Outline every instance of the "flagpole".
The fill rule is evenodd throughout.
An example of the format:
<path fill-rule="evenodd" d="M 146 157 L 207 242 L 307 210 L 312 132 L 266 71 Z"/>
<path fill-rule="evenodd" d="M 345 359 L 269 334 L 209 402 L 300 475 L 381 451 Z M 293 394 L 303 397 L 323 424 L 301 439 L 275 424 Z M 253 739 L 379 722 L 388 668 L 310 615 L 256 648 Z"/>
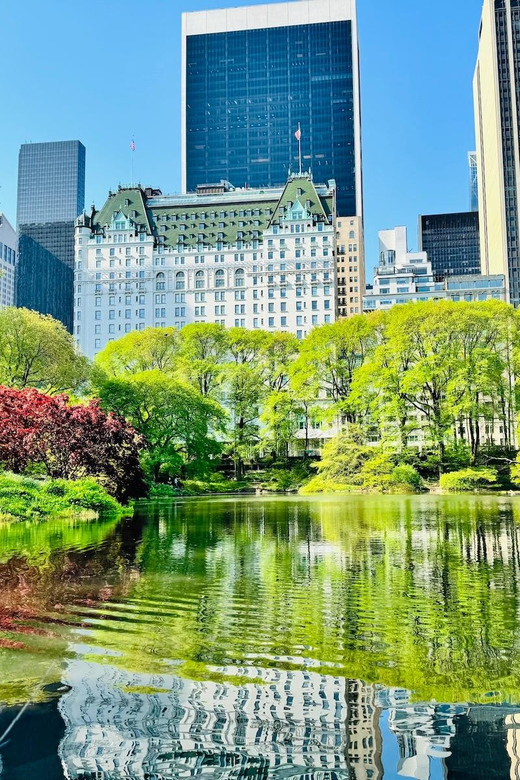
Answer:
<path fill-rule="evenodd" d="M 301 146 L 301 131 L 300 122 L 298 122 L 298 138 L 299 160 L 299 173 L 301 177 L 302 171 L 302 167 Z"/>
<path fill-rule="evenodd" d="M 135 144 L 133 136 L 130 144 L 131 158 L 131 186 L 133 189 L 134 183 L 134 160 Z"/>

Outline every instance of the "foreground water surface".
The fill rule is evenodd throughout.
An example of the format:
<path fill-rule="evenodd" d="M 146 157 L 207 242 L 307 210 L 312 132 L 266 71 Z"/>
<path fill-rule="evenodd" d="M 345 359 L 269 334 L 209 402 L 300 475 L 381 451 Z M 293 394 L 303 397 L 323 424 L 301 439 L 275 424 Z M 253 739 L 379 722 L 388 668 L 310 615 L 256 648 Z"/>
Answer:
<path fill-rule="evenodd" d="M 520 497 L 358 497 L 326 498 L 228 498 L 143 504 L 129 521 L 23 523 L 0 527 L 0 778 L 56 780 L 207 778 L 265 780 L 367 780 L 371 778 L 467 779 L 520 778 Z"/>

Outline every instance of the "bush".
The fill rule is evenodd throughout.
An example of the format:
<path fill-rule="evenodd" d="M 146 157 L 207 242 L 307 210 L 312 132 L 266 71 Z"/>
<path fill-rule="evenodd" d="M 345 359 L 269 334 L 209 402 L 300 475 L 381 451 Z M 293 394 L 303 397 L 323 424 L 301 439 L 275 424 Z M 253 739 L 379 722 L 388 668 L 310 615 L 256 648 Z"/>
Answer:
<path fill-rule="evenodd" d="M 469 468 L 444 474 L 440 478 L 440 485 L 441 489 L 452 492 L 461 492 L 496 487 L 498 479 L 497 469 L 480 467 L 481 468 Z"/>
<path fill-rule="evenodd" d="M 359 486 L 351 484 L 337 482 L 319 475 L 313 478 L 299 490 L 299 495 L 310 495 L 320 493 L 352 493 L 360 490 Z"/>
<path fill-rule="evenodd" d="M 364 464 L 360 471 L 360 477 L 361 483 L 364 488 L 381 490 L 389 489 L 393 486 L 392 474 L 395 467 L 396 456 L 375 448 L 374 447 L 372 455 Z"/>
<path fill-rule="evenodd" d="M 407 464 L 394 467 L 391 476 L 392 485 L 397 489 L 411 489 L 419 492 L 423 487 L 423 482 L 421 477 L 415 468 Z"/>
<path fill-rule="evenodd" d="M 123 508 L 94 478 L 88 478 L 75 481 L 63 480 L 37 480 L 3 472 L 0 476 L 0 514 L 3 519 L 44 519 L 65 513 L 72 514 L 85 510 L 96 512 L 122 512 Z"/>

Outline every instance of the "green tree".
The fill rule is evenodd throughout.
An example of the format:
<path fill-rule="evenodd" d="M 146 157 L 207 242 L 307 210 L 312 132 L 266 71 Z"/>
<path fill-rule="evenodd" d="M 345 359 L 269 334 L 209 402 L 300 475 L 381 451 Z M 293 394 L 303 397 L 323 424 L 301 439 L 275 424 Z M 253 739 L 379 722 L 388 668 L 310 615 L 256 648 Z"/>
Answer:
<path fill-rule="evenodd" d="M 238 480 L 243 477 L 246 461 L 252 458 L 255 448 L 259 442 L 259 421 L 260 409 L 267 393 L 265 381 L 268 373 L 265 358 L 265 350 L 270 338 L 268 333 L 261 331 L 250 331 L 239 328 L 233 328 L 228 331 L 230 361 L 225 364 L 225 398 L 224 405 L 229 412 L 230 422 L 229 436 L 230 442 L 230 452 L 235 468 L 235 476 Z"/>
<path fill-rule="evenodd" d="M 162 472 L 173 474 L 203 474 L 207 472 L 213 459 L 221 450 L 221 445 L 217 439 L 223 428 L 225 414 L 215 401 L 204 397 L 194 388 L 171 377 L 157 369 L 125 377 L 119 377 L 107 380 L 99 389 L 100 402 L 104 409 L 116 412 L 126 418 L 144 438 L 147 455 L 144 464 L 153 479 L 158 480 Z"/>
<path fill-rule="evenodd" d="M 171 328 L 147 328 L 142 331 L 133 331 L 114 341 L 108 343 L 105 347 L 96 357 L 96 364 L 107 376 L 118 376 L 124 374 L 133 374 L 145 371 L 158 370 L 172 374 L 178 366 L 180 345 L 178 330 Z"/>
<path fill-rule="evenodd" d="M 369 315 L 359 315 L 346 319 L 341 319 L 330 325 L 326 325 L 313 329 L 307 338 L 302 342 L 299 356 L 293 364 L 291 370 L 292 385 L 297 394 L 301 392 L 311 392 L 317 400 L 327 398 L 331 399 L 333 406 L 332 411 L 344 414 L 348 421 L 353 422 L 358 418 L 355 408 L 348 405 L 355 373 L 373 353 L 381 336 L 382 315 L 377 312 Z"/>
<path fill-rule="evenodd" d="M 89 373 L 89 361 L 77 351 L 73 338 L 61 323 L 49 316 L 40 314 L 24 308 L 5 308 L 0 310 L 0 384 L 18 388 L 33 387 L 49 393 L 77 390 L 87 380 Z"/>
<path fill-rule="evenodd" d="M 302 414 L 302 407 L 290 391 L 276 390 L 267 395 L 260 418 L 265 427 L 262 433 L 262 438 L 265 444 L 271 448 L 276 457 L 288 460 L 290 446 L 295 440 L 299 427 L 299 421 Z"/>
<path fill-rule="evenodd" d="M 228 348 L 227 332 L 222 325 L 207 323 L 194 323 L 183 328 L 180 334 L 180 352 L 181 372 L 188 381 L 199 389 L 200 393 L 205 397 L 215 397 L 223 379 L 223 366 Z"/>
<path fill-rule="evenodd" d="M 266 382 L 269 390 L 276 392 L 286 390 L 289 385 L 289 376 L 290 368 L 299 354 L 299 341 L 294 335 L 286 332 L 277 332 L 268 335 L 263 348 L 263 355 L 265 360 Z"/>

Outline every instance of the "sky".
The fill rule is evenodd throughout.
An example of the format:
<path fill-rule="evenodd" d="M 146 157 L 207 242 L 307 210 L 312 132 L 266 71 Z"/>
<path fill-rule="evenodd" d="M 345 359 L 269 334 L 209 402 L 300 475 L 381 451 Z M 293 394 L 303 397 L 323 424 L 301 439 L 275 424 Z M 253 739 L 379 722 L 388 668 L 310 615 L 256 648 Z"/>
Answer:
<path fill-rule="evenodd" d="M 180 41 L 182 12 L 238 5 L 240 0 L 126 0 L 125 4 L 93 0 L 83 4 L 75 0 L 1 0 L 0 26 L 2 45 L 0 58 L 0 209 L 14 225 L 16 217 L 17 156 L 21 143 L 79 139 L 87 148 L 86 207 L 103 205 L 109 190 L 131 183 L 131 140 L 135 138 L 134 180 L 169 193 L 180 191 Z M 482 0 L 436 0 L 435 4 L 412 0 L 357 0 L 359 25 L 366 263 L 369 279 L 378 256 L 377 230 L 407 224 L 409 249 L 417 249 L 417 215 L 469 209 L 469 179 L 466 153 L 474 147 L 472 84 Z"/>

